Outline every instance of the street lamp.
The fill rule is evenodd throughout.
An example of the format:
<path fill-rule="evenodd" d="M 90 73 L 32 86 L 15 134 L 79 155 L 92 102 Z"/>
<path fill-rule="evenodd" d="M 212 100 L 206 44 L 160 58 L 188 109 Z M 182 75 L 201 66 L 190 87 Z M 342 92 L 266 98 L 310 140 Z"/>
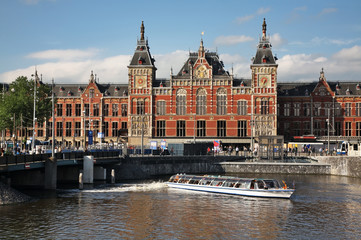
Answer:
<path fill-rule="evenodd" d="M 36 114 L 36 84 L 38 80 L 39 79 L 37 73 L 37 69 L 35 72 L 35 75 L 31 75 L 35 77 L 34 80 L 34 101 L 33 118 L 33 128 L 32 145 L 32 152 L 35 153 L 35 130 Z"/>

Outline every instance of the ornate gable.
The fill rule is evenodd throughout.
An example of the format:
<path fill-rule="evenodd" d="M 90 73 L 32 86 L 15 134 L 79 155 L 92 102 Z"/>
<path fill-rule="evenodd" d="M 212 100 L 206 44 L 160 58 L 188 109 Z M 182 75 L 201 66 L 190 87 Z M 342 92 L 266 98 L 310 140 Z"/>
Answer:
<path fill-rule="evenodd" d="M 319 81 L 315 88 L 314 89 L 311 94 L 314 96 L 334 96 L 335 94 L 331 89 L 325 78 L 323 68 L 322 69 L 320 73 L 320 76 Z"/>

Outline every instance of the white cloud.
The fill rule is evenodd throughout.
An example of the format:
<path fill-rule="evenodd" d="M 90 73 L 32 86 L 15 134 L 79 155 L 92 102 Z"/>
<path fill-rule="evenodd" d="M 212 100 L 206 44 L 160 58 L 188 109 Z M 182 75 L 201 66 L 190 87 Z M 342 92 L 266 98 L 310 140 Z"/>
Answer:
<path fill-rule="evenodd" d="M 244 42 L 252 41 L 254 40 L 253 38 L 248 36 L 241 35 L 239 36 L 220 36 L 215 39 L 214 44 L 219 46 L 220 45 L 233 45 Z"/>
<path fill-rule="evenodd" d="M 272 44 L 273 47 L 278 49 L 280 48 L 287 43 L 287 40 L 281 37 L 282 36 L 278 33 L 274 33 L 276 34 L 271 35 L 270 40 Z"/>
<path fill-rule="evenodd" d="M 241 24 L 250 20 L 254 18 L 259 15 L 263 15 L 270 11 L 270 8 L 260 8 L 255 12 L 257 13 L 253 13 L 253 14 L 241 17 L 239 17 L 236 19 L 236 23 Z"/>
<path fill-rule="evenodd" d="M 51 59 L 64 61 L 68 61 L 84 59 L 88 59 L 94 56 L 101 50 L 97 49 L 93 49 L 95 48 L 91 49 L 84 50 L 74 49 L 60 50 L 54 49 L 56 50 L 49 50 L 38 52 L 32 53 L 26 56 L 27 58 L 40 59 Z"/>
<path fill-rule="evenodd" d="M 284 55 L 277 61 L 278 65 L 278 81 L 283 82 L 317 81 L 321 68 L 325 68 L 326 78 L 329 80 L 337 80 L 341 81 L 350 80 L 360 80 L 361 72 L 361 46 L 357 45 L 350 48 L 345 48 L 336 53 L 329 58 L 321 55 L 304 54 Z M 42 74 L 44 82 L 50 83 L 52 77 L 57 84 L 64 83 L 84 84 L 88 83 L 89 77 L 92 70 L 96 73 L 100 83 L 118 83 L 127 84 L 128 80 L 128 66 L 131 59 L 131 55 L 119 55 L 101 59 L 91 60 L 47 62 L 37 65 L 38 74 Z M 188 57 L 188 51 L 178 50 L 167 54 L 159 55 L 153 55 L 156 60 L 155 64 L 157 68 L 157 78 L 165 78 L 169 79 L 170 73 L 170 69 L 173 68 L 173 74 L 177 74 Z M 232 65 L 234 75 L 239 78 L 251 78 L 250 67 L 251 61 L 238 54 L 229 54 L 225 53 L 220 55 L 220 59 L 226 64 L 225 70 L 231 72 Z M 18 69 L 0 74 L 0 82 L 10 83 L 20 76 L 25 76 L 30 77 L 35 70 L 33 66 L 21 69 Z"/>
<path fill-rule="evenodd" d="M 322 10 L 319 14 L 319 16 L 332 13 L 337 12 L 338 9 L 336 8 L 324 8 L 326 9 L 322 9 Z"/>

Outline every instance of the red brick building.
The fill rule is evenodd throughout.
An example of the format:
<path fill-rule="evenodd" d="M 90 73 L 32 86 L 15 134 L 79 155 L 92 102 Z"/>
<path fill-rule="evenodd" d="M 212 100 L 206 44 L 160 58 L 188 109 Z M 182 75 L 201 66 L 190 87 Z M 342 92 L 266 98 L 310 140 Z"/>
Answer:
<path fill-rule="evenodd" d="M 128 68 L 128 84 L 102 84 L 92 72 L 88 84 L 64 84 L 58 83 L 55 87 L 57 102 L 55 109 L 55 136 L 57 141 L 67 145 L 83 146 L 88 140 L 87 136 L 89 130 L 93 131 L 93 142 L 129 143 L 128 145 L 149 147 L 151 140 L 159 145 L 162 140 L 170 144 L 180 144 L 190 142 L 212 142 L 219 139 L 225 145 L 250 147 L 253 140 L 257 141 L 258 136 L 267 136 L 284 135 L 287 140 L 292 141 L 294 136 L 313 135 L 322 140 L 328 135 L 355 138 L 359 139 L 361 132 L 361 92 L 359 83 L 341 82 L 328 83 L 322 69 L 319 81 L 314 83 L 277 83 L 277 65 L 266 30 L 265 20 L 262 26 L 262 32 L 255 56 L 250 65 L 251 75 L 249 79 L 235 78 L 232 72 L 226 70 L 217 53 L 206 50 L 202 38 L 197 52 L 191 52 L 185 62 L 175 75 L 172 69 L 169 79 L 157 79 L 155 62 L 149 50 L 148 40 L 144 39 L 145 29 L 142 22 L 141 35 Z M 39 129 L 37 138 L 43 140 L 51 138 L 51 120 Z M 327 131 L 330 126 L 335 131 Z"/>

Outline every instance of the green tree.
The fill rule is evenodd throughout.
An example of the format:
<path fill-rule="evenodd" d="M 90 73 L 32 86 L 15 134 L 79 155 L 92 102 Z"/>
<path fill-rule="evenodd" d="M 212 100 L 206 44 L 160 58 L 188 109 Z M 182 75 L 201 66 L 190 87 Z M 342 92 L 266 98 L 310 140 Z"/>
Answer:
<path fill-rule="evenodd" d="M 35 80 L 29 80 L 23 76 L 19 77 L 9 85 L 8 91 L 1 97 L 0 112 L 0 130 L 7 129 L 13 130 L 15 124 L 18 129 L 21 125 L 25 128 L 32 129 L 33 123 L 34 95 L 34 82 L 37 78 L 37 74 Z M 51 86 L 40 83 L 37 80 L 36 99 L 36 112 L 37 124 L 39 125 L 43 124 L 45 120 L 49 119 L 51 115 Z"/>

